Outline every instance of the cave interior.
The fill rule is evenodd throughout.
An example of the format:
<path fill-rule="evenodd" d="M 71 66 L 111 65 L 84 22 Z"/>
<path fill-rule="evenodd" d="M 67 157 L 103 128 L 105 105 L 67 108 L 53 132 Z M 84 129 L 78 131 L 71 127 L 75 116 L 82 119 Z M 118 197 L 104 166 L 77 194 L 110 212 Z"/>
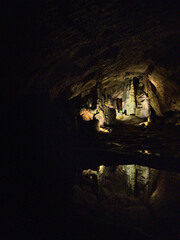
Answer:
<path fill-rule="evenodd" d="M 40 240 L 59 239 L 130 239 L 145 240 L 180 239 L 180 137 L 180 129 L 179 38 L 179 24 L 178 3 L 170 1 L 92 0 L 75 0 L 60 1 L 54 0 L 7 2 L 3 4 L 4 35 L 3 68 L 5 75 L 2 91 L 3 101 L 9 105 L 5 108 L 8 118 L 3 122 L 7 150 L 3 156 L 5 163 L 2 168 L 3 194 L 3 239 L 36 239 Z"/>

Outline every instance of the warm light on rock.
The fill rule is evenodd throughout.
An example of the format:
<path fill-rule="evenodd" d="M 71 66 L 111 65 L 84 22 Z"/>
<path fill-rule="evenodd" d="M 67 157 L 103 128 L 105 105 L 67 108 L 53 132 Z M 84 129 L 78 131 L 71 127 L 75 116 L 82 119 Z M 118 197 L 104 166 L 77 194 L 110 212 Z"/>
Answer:
<path fill-rule="evenodd" d="M 179 46 L 180 41 L 179 26 L 180 26 L 179 1 L 141 0 L 47 0 L 11 1 L 5 0 L 1 6 L 2 49 L 1 54 L 2 81 L 1 88 L 2 103 L 6 104 L 1 112 L 3 139 L 3 148 L 9 150 L 2 153 L 3 165 L 1 163 L 3 188 L 1 194 L 3 201 L 1 215 L 4 223 L 1 236 L 9 240 L 21 239 L 34 240 L 97 240 L 137 240 L 180 240 L 180 97 L 180 59 Z"/>
<path fill-rule="evenodd" d="M 93 120 L 93 115 L 95 115 L 88 110 L 83 108 L 84 109 L 81 109 L 80 113 L 80 117 L 81 115 L 84 121 L 88 121 Z"/>

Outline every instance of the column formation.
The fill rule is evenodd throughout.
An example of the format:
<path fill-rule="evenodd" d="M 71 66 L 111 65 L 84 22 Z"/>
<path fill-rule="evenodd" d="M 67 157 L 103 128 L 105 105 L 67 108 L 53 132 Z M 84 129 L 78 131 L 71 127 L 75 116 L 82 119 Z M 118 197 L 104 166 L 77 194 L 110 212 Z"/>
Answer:
<path fill-rule="evenodd" d="M 131 80 L 131 85 L 129 95 L 129 108 L 128 115 L 131 114 L 135 114 L 136 105 L 135 98 L 135 92 L 134 87 L 133 80 Z"/>

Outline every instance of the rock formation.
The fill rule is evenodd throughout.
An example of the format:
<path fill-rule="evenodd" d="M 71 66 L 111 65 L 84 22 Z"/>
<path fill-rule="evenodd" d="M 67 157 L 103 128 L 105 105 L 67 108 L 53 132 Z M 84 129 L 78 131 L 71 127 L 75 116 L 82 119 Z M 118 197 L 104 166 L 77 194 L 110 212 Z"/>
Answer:
<path fill-rule="evenodd" d="M 153 239 L 175 239 L 179 237 L 178 213 L 180 157 L 179 146 L 180 105 L 179 62 L 179 10 L 178 1 L 88 0 L 44 0 L 10 1 L 2 1 L 2 66 L 3 70 L 1 87 L 2 103 L 6 103 L 2 113 L 2 129 L 4 133 L 3 142 L 6 146 L 2 159 L 6 162 L 2 166 L 2 180 L 5 190 L 2 194 L 4 205 L 3 220 L 8 227 L 2 227 L 6 230 L 5 239 L 105 239 Z M 79 203 L 82 199 L 89 202 L 83 206 L 74 204 L 73 200 Z M 85 171 L 83 179 L 80 177 L 83 170 L 91 169 L 91 171 Z"/>

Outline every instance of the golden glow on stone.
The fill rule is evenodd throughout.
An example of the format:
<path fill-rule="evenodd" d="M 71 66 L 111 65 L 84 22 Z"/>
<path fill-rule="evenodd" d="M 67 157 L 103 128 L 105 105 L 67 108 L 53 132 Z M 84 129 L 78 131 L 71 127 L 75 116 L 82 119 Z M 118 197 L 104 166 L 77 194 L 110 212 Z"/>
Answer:
<path fill-rule="evenodd" d="M 90 169 L 86 169 L 88 170 L 83 170 L 82 173 L 83 176 L 89 176 L 93 174 L 97 175 L 97 171 L 92 170 Z"/>
<path fill-rule="evenodd" d="M 84 108 L 82 109 L 81 109 L 80 113 L 80 117 L 81 115 L 84 121 L 88 121 L 93 120 L 93 113 L 92 113 L 88 110 Z"/>
<path fill-rule="evenodd" d="M 99 168 L 99 173 L 102 174 L 105 168 L 105 166 L 104 165 L 100 165 Z"/>
<path fill-rule="evenodd" d="M 149 121 L 144 121 L 146 122 L 138 123 L 137 126 L 140 126 L 145 125 L 147 127 L 149 125 Z"/>
<path fill-rule="evenodd" d="M 138 152 L 149 155 L 151 155 L 153 154 L 148 151 L 150 150 L 138 150 Z"/>
<path fill-rule="evenodd" d="M 100 132 L 109 133 L 113 130 L 109 128 L 110 129 L 101 128 L 100 126 L 99 130 Z"/>

